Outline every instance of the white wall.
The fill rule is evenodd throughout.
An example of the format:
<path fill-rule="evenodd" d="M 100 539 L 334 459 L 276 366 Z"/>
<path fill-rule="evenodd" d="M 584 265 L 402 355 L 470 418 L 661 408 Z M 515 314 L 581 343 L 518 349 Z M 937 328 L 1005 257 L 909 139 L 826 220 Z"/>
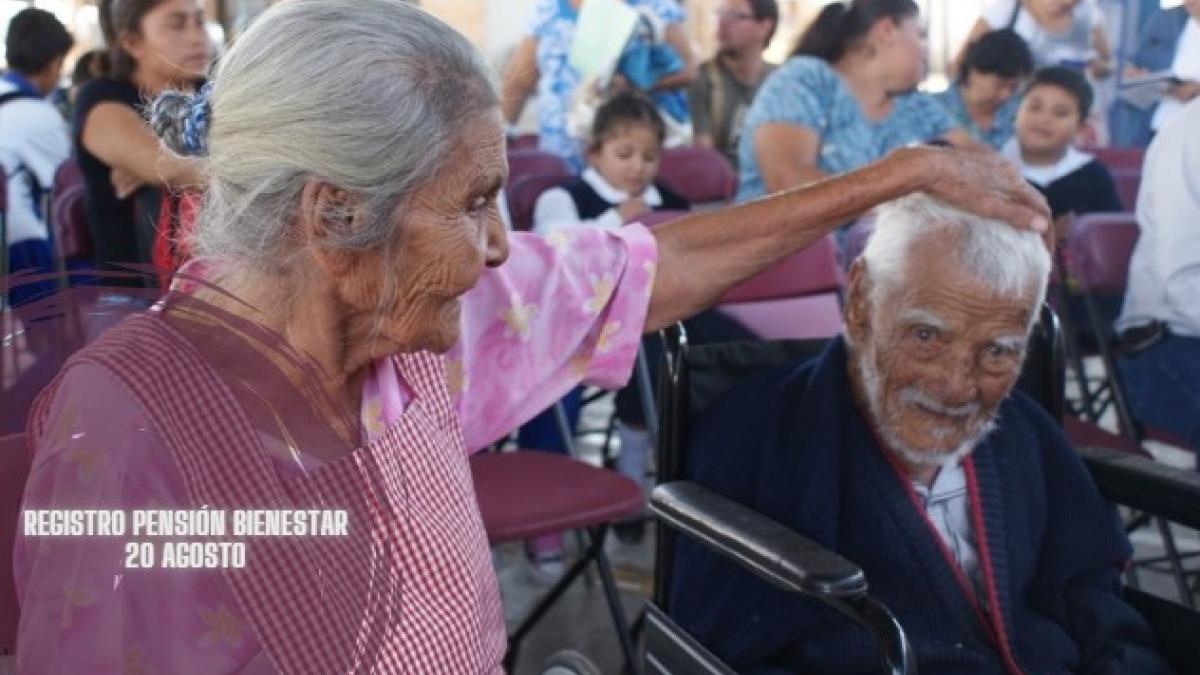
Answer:
<path fill-rule="evenodd" d="M 491 62 L 499 66 L 507 57 L 508 53 L 526 33 L 529 21 L 532 15 L 536 0 L 489 0 L 486 6 L 486 44 L 480 45 Z"/>

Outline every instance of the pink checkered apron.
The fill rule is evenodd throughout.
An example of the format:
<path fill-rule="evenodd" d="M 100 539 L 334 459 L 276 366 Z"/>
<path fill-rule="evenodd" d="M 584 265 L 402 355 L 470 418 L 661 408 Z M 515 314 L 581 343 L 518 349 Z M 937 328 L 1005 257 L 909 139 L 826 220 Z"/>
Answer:
<path fill-rule="evenodd" d="M 399 356 L 400 372 L 414 394 L 400 421 L 375 442 L 291 480 L 278 477 L 245 413 L 219 375 L 192 344 L 153 313 L 132 317 L 76 356 L 69 365 L 86 362 L 112 372 L 143 407 L 175 457 L 194 507 L 346 509 L 349 517 L 349 537 L 247 538 L 247 566 L 242 569 L 223 572 L 258 640 L 282 674 L 391 673 L 498 673 L 506 646 L 502 611 L 487 541 L 478 510 L 459 423 L 449 400 L 441 356 L 425 353 Z M 48 390 L 33 413 L 33 434 L 41 434 L 52 395 Z"/>

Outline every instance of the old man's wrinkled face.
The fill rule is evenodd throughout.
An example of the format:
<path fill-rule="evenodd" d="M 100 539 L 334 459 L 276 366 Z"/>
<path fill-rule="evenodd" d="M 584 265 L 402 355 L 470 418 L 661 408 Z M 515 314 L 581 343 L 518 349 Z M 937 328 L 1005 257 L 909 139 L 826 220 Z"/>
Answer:
<path fill-rule="evenodd" d="M 872 421 L 882 441 L 909 464 L 944 465 L 968 453 L 989 430 L 1000 405 L 1019 377 L 1035 293 L 1033 288 L 1025 299 L 1001 295 L 973 277 L 958 261 L 951 244 L 928 237 L 912 252 L 907 275 L 874 304 L 865 292 L 872 282 L 861 264 L 852 271 L 850 302 L 859 305 L 849 313 L 848 330 L 855 346 L 853 366 Z"/>

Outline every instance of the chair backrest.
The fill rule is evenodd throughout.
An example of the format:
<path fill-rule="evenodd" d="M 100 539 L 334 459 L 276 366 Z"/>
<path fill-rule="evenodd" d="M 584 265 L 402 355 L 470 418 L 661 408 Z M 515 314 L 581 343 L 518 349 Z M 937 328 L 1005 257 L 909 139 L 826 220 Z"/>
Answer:
<path fill-rule="evenodd" d="M 1072 222 L 1064 252 L 1069 270 L 1078 282 L 1081 291 L 1103 295 L 1123 295 L 1127 283 L 1129 265 L 1133 250 L 1139 237 L 1139 230 L 1135 215 L 1131 213 L 1114 214 L 1087 214 Z"/>
<path fill-rule="evenodd" d="M 861 255 L 874 230 L 875 218 L 869 214 L 859 218 L 852 223 L 846 231 L 842 241 L 842 258 L 845 268 L 849 270 L 850 264 Z"/>
<path fill-rule="evenodd" d="M 30 469 L 30 457 L 26 447 L 26 438 L 24 433 L 0 437 L 0 655 L 14 653 L 15 649 L 19 610 L 12 570 L 14 545 L 19 525 L 19 513 L 25 485 Z"/>
<path fill-rule="evenodd" d="M 86 189 L 81 170 L 76 160 L 72 158 L 60 165 L 56 172 L 51 197 L 49 220 L 58 257 L 63 260 L 92 259 L 93 249 L 86 213 Z"/>
<path fill-rule="evenodd" d="M 1129 211 L 1135 211 L 1142 178 L 1142 171 L 1140 167 L 1128 168 L 1115 169 L 1111 171 L 1115 188 L 1123 208 Z"/>
<path fill-rule="evenodd" d="M 677 326 L 662 332 L 666 350 L 659 391 L 660 433 L 657 451 L 658 482 L 663 483 L 687 478 L 690 420 L 702 415 L 728 390 L 757 373 L 816 357 L 828 345 L 828 340 L 785 340 L 689 346 L 684 330 Z M 1062 421 L 1065 408 L 1065 350 L 1059 322 L 1052 309 L 1044 305 L 1038 323 L 1031 333 L 1021 376 L 1015 386 L 1041 403 L 1054 418 Z M 659 607 L 668 608 L 675 536 L 665 527 L 657 536 L 653 600 Z"/>
<path fill-rule="evenodd" d="M 1141 170 L 1144 162 L 1145 149 L 1137 147 L 1122 147 L 1120 148 L 1096 148 L 1088 149 L 1088 152 L 1092 153 L 1100 163 L 1104 165 L 1112 171 L 1134 169 Z"/>
<path fill-rule="evenodd" d="M 0 291 L 0 307 L 7 307 L 8 301 L 7 279 L 8 275 L 7 220 L 7 176 L 5 170 L 0 166 L 0 253 L 0 288 L 5 289 Z"/>
<path fill-rule="evenodd" d="M 521 179 L 531 176 L 547 176 L 552 175 L 564 177 L 570 175 L 569 168 L 561 157 L 545 151 L 534 148 L 509 149 L 507 156 L 509 167 L 509 183 L 513 184 Z"/>
<path fill-rule="evenodd" d="M 747 281 L 726 292 L 718 304 L 749 302 L 807 296 L 840 291 L 842 283 L 842 273 L 837 263 L 836 244 L 832 235 L 827 235 L 813 244 L 788 257 Z"/>
<path fill-rule="evenodd" d="M 669 149 L 664 152 L 659 168 L 659 178 L 668 186 L 695 204 L 729 201 L 735 196 L 737 184 L 737 176 L 731 164 L 721 153 L 713 149 L 688 146 Z"/>
<path fill-rule="evenodd" d="M 509 150 L 514 150 L 537 149 L 539 141 L 538 135 L 533 133 L 527 133 L 508 138 L 507 146 Z"/>
<path fill-rule="evenodd" d="M 652 211 L 644 214 L 636 218 L 635 221 L 649 228 L 651 228 L 672 221 L 689 214 L 689 211 L 677 210 L 663 210 L 661 211 Z"/>
<path fill-rule="evenodd" d="M 515 181 L 510 181 L 507 191 L 507 200 L 513 231 L 530 231 L 533 226 L 533 218 L 537 200 L 545 190 L 562 185 L 567 180 L 567 176 L 560 174 L 526 176 Z"/>

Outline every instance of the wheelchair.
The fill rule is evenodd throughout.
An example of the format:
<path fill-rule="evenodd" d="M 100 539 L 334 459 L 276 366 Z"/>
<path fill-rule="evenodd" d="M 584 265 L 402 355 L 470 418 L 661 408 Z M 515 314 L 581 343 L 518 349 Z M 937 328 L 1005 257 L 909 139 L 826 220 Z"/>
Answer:
<path fill-rule="evenodd" d="M 656 542 L 654 592 L 642 619 L 645 674 L 676 675 L 687 673 L 729 674 L 734 672 L 672 620 L 669 604 L 676 537 L 691 537 L 779 588 L 781 592 L 799 593 L 828 604 L 863 627 L 880 653 L 881 672 L 902 675 L 917 673 L 915 658 L 903 628 L 891 612 L 870 594 L 869 580 L 854 563 L 751 510 L 682 478 L 686 476 L 689 421 L 705 412 L 722 394 L 743 379 L 761 371 L 818 355 L 826 341 L 779 341 L 689 346 L 684 328 L 676 326 L 661 332 L 665 350 L 658 397 L 660 424 L 657 453 L 659 483 L 651 495 L 651 509 L 661 525 Z M 1076 448 L 1104 496 L 1115 504 L 1150 513 L 1191 528 L 1200 528 L 1200 476 L 1109 448 Z M 1041 403 L 1055 419 L 1063 419 L 1065 407 L 1065 361 L 1063 339 L 1058 319 L 1051 308 L 1045 306 L 1032 334 L 1022 374 L 1016 386 Z M 1146 617 L 1168 662 L 1179 672 L 1200 673 L 1200 613 L 1127 586 L 1125 599 Z"/>

